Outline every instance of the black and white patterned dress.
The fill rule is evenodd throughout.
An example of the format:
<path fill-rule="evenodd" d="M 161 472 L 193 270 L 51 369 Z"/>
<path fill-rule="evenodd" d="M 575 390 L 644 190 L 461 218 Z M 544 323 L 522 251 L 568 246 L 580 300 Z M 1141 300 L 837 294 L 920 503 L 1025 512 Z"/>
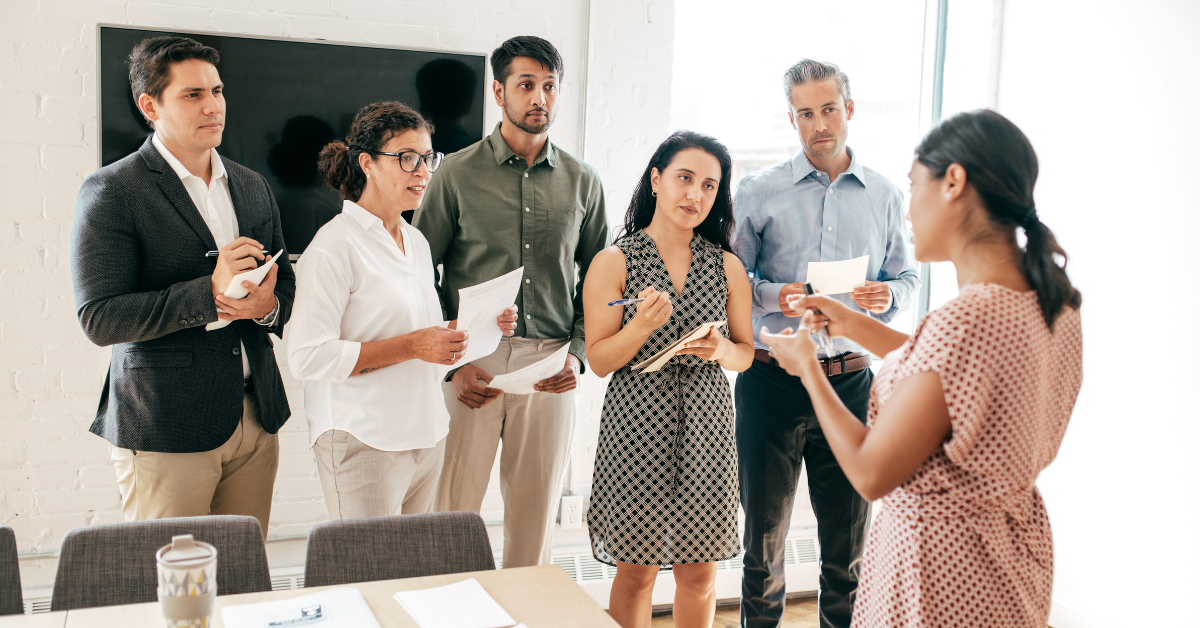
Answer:
<path fill-rule="evenodd" d="M 728 379 L 718 364 L 690 355 L 676 355 L 661 370 L 647 374 L 628 368 L 656 354 L 704 322 L 726 320 L 727 286 L 722 249 L 697 234 L 691 244 L 693 258 L 682 293 L 678 295 L 653 240 L 640 231 L 617 244 L 625 256 L 627 271 L 625 298 L 633 298 L 648 286 L 673 296 L 671 320 L 654 332 L 629 364 L 612 374 L 605 397 L 592 490 L 587 519 L 595 559 L 613 565 L 616 561 L 644 565 L 668 565 L 726 560 L 740 553 L 737 520 L 739 492 L 733 406 Z M 622 327 L 636 315 L 636 305 L 625 306 Z M 728 325 L 719 330 L 728 337 Z"/>

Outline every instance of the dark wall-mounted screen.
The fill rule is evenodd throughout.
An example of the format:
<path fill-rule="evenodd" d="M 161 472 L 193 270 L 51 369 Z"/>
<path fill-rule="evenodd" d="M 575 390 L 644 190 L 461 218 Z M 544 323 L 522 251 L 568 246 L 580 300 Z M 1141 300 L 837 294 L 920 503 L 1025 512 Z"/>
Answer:
<path fill-rule="evenodd" d="M 365 104 L 382 100 L 397 100 L 419 109 L 435 126 L 433 149 L 449 154 L 481 139 L 483 133 L 484 55 L 440 53 L 228 36 L 100 27 L 100 136 L 102 165 L 107 165 L 137 150 L 152 131 L 136 108 L 128 79 L 127 57 L 136 43 L 151 36 L 183 34 L 215 48 L 221 54 L 219 68 L 227 106 L 226 124 L 219 153 L 265 176 L 280 206 L 285 241 L 293 257 L 301 253 L 321 226 L 341 210 L 337 194 L 322 182 L 316 171 L 316 155 L 326 142 L 346 137 L 354 113 Z"/>

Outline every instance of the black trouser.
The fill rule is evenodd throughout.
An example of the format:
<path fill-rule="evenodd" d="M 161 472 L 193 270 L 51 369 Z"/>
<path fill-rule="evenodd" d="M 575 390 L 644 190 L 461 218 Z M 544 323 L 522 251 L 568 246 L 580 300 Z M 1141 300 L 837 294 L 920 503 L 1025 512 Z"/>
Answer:
<path fill-rule="evenodd" d="M 850 622 L 869 519 L 870 503 L 862 498 L 849 483 L 829 447 L 814 412 L 810 398 L 798 377 L 789 376 L 783 369 L 754 361 L 750 369 L 738 375 L 735 388 L 737 445 L 742 506 L 745 512 L 745 549 L 742 586 L 741 619 L 743 628 L 778 627 L 784 607 L 784 551 L 801 465 L 807 465 L 810 500 L 817 519 L 821 569 L 818 604 L 821 628 L 847 628 Z M 872 377 L 870 369 L 829 378 L 840 398 L 855 416 L 865 423 Z"/>

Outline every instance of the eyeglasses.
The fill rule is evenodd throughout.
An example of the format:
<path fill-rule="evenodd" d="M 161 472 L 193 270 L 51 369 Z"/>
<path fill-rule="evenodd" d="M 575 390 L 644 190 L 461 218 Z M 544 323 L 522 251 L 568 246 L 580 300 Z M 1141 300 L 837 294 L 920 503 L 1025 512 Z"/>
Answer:
<path fill-rule="evenodd" d="M 444 156 L 442 152 L 431 152 L 427 154 L 421 154 L 415 151 L 404 151 L 399 153 L 391 152 L 366 151 L 376 155 L 380 155 L 393 156 L 398 158 L 402 171 L 410 173 L 415 172 L 419 167 L 421 161 L 424 161 L 430 174 L 439 168 Z"/>

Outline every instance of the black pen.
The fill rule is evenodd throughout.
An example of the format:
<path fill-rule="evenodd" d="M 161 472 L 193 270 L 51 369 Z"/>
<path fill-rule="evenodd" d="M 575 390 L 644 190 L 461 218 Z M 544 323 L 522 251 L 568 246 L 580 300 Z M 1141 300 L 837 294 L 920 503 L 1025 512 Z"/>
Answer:
<path fill-rule="evenodd" d="M 219 256 L 219 251 L 209 251 L 206 253 L 206 257 L 210 258 Z M 267 250 L 265 249 L 260 250 L 264 256 L 267 254 Z"/>
<path fill-rule="evenodd" d="M 821 328 L 817 333 L 820 343 L 828 358 L 831 359 L 835 357 L 831 338 L 826 328 Z M 814 291 L 810 284 L 806 282 L 804 285 L 806 295 L 810 296 L 814 295 Z M 822 314 L 818 308 L 813 311 L 817 314 Z"/>

